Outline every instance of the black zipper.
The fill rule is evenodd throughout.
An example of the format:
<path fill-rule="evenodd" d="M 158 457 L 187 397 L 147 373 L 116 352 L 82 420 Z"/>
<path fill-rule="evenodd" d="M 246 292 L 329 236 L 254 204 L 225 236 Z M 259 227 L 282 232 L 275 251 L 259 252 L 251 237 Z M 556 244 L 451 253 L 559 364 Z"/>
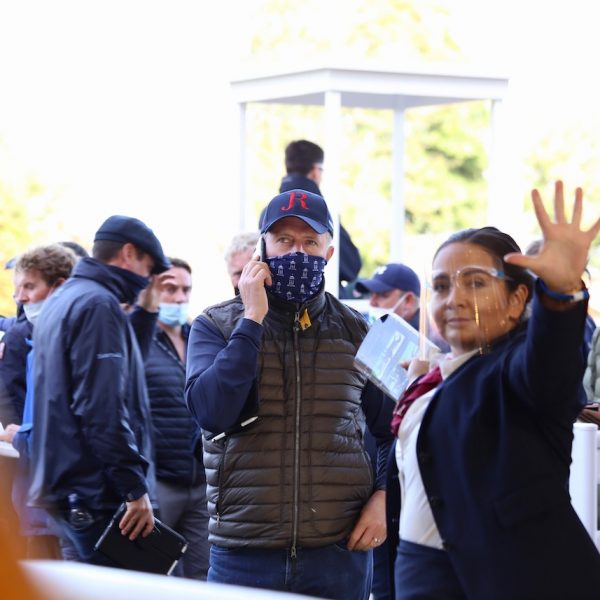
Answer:
<path fill-rule="evenodd" d="M 300 314 L 299 309 L 295 314 L 294 318 L 293 333 L 293 341 L 295 368 L 296 385 L 295 404 L 294 452 L 293 493 L 293 520 L 292 543 L 290 551 L 290 557 L 295 560 L 297 553 L 297 544 L 299 520 L 299 502 L 300 468 L 300 420 L 301 398 L 300 356 L 299 347 L 299 338 L 298 333 L 300 329 L 299 320 Z"/>

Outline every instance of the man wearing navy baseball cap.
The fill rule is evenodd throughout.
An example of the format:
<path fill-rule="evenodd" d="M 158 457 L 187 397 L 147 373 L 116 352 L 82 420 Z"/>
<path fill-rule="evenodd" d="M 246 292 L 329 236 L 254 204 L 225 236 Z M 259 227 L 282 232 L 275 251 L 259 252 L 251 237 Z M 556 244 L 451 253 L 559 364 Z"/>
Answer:
<path fill-rule="evenodd" d="M 267 206 L 261 230 L 261 250 L 244 266 L 239 282 L 240 296 L 209 308 L 193 322 L 188 348 L 186 393 L 188 404 L 205 435 L 204 453 L 209 514 L 209 540 L 212 544 L 208 580 L 331 598 L 368 599 L 372 574 L 371 550 L 385 540 L 385 462 L 390 443 L 389 421 L 392 406 L 355 366 L 353 358 L 368 329 L 361 315 L 324 290 L 324 267 L 333 254 L 331 217 L 323 197 L 297 188 L 276 196 Z M 366 457 L 362 433 L 365 423 L 376 438 L 380 457 L 375 477 Z"/>
<path fill-rule="evenodd" d="M 122 304 L 134 304 L 139 294 L 150 283 L 151 275 L 161 273 L 170 267 L 160 243 L 150 228 L 138 219 L 113 214 L 96 231 L 91 257 L 81 258 L 67 282 L 48 298 L 37 321 L 34 333 L 36 348 L 33 375 L 35 398 L 52 400 L 35 404 L 32 442 L 32 484 L 29 491 L 30 502 L 49 511 L 60 528 L 61 535 L 70 541 L 82 562 L 115 566 L 111 561 L 94 550 L 95 544 L 117 508 L 125 501 L 127 510 L 120 522 L 121 532 L 131 539 L 149 534 L 153 528 L 154 471 L 152 463 L 151 425 L 142 354 L 135 331 L 154 331 L 157 315 L 137 306 L 129 316 L 121 308 Z"/>
<path fill-rule="evenodd" d="M 133 244 L 137 249 L 142 251 L 151 257 L 153 261 L 153 265 L 151 270 L 151 274 L 158 274 L 167 270 L 170 268 L 170 264 L 163 252 L 162 247 L 158 239 L 150 228 L 138 219 L 120 215 L 113 215 L 104 222 L 97 231 L 94 238 L 94 242 L 101 241 L 111 241 L 122 245 L 128 243 Z"/>
<path fill-rule="evenodd" d="M 333 237 L 333 222 L 327 206 L 324 199 L 319 195 L 298 189 L 280 194 L 272 199 L 265 210 L 260 233 L 266 233 L 278 220 L 291 216 L 295 216 L 307 223 L 313 230 L 320 234 L 328 233 Z"/>
<path fill-rule="evenodd" d="M 412 325 L 415 329 L 419 329 L 419 299 L 421 288 L 419 279 L 416 273 L 406 265 L 398 263 L 390 263 L 378 268 L 371 279 L 359 279 L 354 289 L 363 294 L 370 294 L 370 305 L 380 309 L 387 309 L 401 317 Z"/>

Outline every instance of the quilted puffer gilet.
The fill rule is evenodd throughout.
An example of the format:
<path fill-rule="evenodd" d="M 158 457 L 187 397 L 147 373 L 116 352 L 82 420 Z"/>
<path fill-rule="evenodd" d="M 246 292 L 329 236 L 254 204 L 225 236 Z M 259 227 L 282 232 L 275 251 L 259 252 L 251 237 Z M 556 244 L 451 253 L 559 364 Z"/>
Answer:
<path fill-rule="evenodd" d="M 257 367 L 258 378 L 247 404 L 260 418 L 247 430 L 218 441 L 203 443 L 210 519 L 209 538 L 211 543 L 227 547 L 316 547 L 340 541 L 348 535 L 373 490 L 372 468 L 363 444 L 365 420 L 361 405 L 361 395 L 366 379 L 354 365 L 353 358 L 368 328 L 361 316 L 327 293 L 321 293 L 296 313 L 296 306 L 269 297 L 269 312 L 263 323 L 264 332 Z M 205 316 L 228 338 L 243 314 L 243 305 L 238 298 L 206 310 Z M 311 325 L 303 330 L 297 321 L 307 308 Z"/>

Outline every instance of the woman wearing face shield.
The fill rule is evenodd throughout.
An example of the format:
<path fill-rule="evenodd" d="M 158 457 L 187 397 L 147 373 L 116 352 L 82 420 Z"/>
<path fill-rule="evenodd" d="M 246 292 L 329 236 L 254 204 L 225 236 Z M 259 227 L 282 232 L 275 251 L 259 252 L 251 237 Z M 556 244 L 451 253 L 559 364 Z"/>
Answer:
<path fill-rule="evenodd" d="M 410 385 L 396 407 L 393 424 L 398 437 L 396 452 L 401 491 L 398 547 L 395 562 L 396 599 L 533 599 L 598 598 L 600 591 L 600 555 L 570 504 L 568 486 L 573 422 L 585 402 L 581 382 L 585 366 L 583 339 L 588 294 L 581 280 L 590 244 L 600 229 L 600 219 L 590 230 L 581 230 L 582 192 L 577 189 L 571 221 L 565 215 L 562 183 L 555 184 L 554 221 L 548 215 L 536 190 L 532 194 L 535 211 L 544 237 L 543 249 L 535 256 L 523 256 L 512 238 L 492 227 L 466 230 L 451 236 L 436 252 L 432 267 L 432 316 L 452 351 Z M 531 318 L 522 318 L 528 301 L 532 302 Z M 423 362 L 411 365 L 413 371 L 423 367 Z"/>

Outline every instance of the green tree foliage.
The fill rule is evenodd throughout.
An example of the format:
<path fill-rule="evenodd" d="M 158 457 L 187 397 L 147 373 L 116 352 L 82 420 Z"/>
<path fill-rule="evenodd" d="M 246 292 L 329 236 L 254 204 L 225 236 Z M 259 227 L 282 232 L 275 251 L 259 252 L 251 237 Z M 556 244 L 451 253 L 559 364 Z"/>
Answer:
<path fill-rule="evenodd" d="M 432 60 L 445 60 L 459 54 L 459 49 L 448 30 L 448 11 L 441 2 L 429 0 L 414 1 L 406 0 L 346 0 L 342 3 L 334 0 L 264 0 L 258 4 L 250 26 L 249 57 L 253 63 L 268 62 L 297 63 L 300 56 L 303 61 L 330 55 L 343 48 L 344 57 L 377 58 L 402 57 L 402 62 L 425 58 Z"/>
<path fill-rule="evenodd" d="M 294 68 L 301 56 L 304 62 L 318 56 L 322 65 L 342 45 L 347 64 L 353 57 L 374 59 L 374 65 L 399 56 L 398 64 L 412 64 L 416 59 L 441 61 L 455 58 L 460 53 L 447 28 L 448 14 L 439 2 L 413 2 L 401 0 L 348 0 L 342 4 L 312 0 L 300 3 L 283 0 L 268 0 L 260 4 L 254 19 L 248 59 L 256 62 L 277 60 L 283 67 Z M 407 231 L 416 234 L 441 232 L 482 223 L 485 209 L 486 189 L 483 173 L 486 166 L 485 140 L 489 127 L 489 105 L 483 101 L 438 107 L 411 109 L 406 114 L 405 180 L 404 185 Z M 391 211 L 392 137 L 392 112 L 361 109 L 344 109 L 342 130 L 341 219 L 360 249 L 363 260 L 362 274 L 371 274 L 375 266 L 388 261 Z M 248 113 L 250 154 L 248 161 L 250 199 L 258 213 L 278 189 L 280 177 L 284 174 L 283 149 L 293 139 L 309 139 L 324 146 L 325 134 L 322 108 L 259 104 L 250 106 Z M 326 156 L 323 188 L 326 189 L 327 147 Z"/>
<path fill-rule="evenodd" d="M 459 53 L 459 48 L 449 33 L 447 27 L 447 9 L 439 2 L 424 1 L 414 2 L 403 0 L 355 0 L 347 7 L 355 16 L 351 28 L 346 37 L 346 43 L 360 55 L 375 58 L 391 56 L 402 56 L 403 60 L 410 59 L 417 59 L 425 57 L 430 60 L 447 60 L 451 55 Z"/>
<path fill-rule="evenodd" d="M 44 188 L 33 178 L 25 177 L 16 183 L 11 173 L 7 172 L 7 166 L 10 162 L 7 150 L 0 142 L 0 315 L 10 316 L 15 313 L 15 304 L 13 298 L 13 271 L 4 268 L 7 261 L 16 256 L 32 245 L 35 238 L 35 229 L 41 225 L 50 208 L 43 198 Z"/>
<path fill-rule="evenodd" d="M 27 216 L 25 209 L 0 180 L 0 248 L 2 248 L 0 264 L 0 315 L 11 316 L 15 311 L 15 304 L 12 298 L 13 288 L 12 270 L 8 270 L 3 267 L 8 260 L 18 254 L 32 241 L 28 235 Z"/>
<path fill-rule="evenodd" d="M 597 174 L 600 170 L 600 145 L 599 140 L 600 126 L 596 125 L 592 128 L 589 123 L 587 127 L 572 125 L 565 129 L 553 130 L 534 142 L 527 164 L 528 170 L 528 178 L 535 187 L 544 188 L 551 185 L 556 179 L 563 178 L 569 185 L 582 187 L 585 191 L 586 199 L 597 206 L 600 201 L 600 186 L 597 179 Z"/>
<path fill-rule="evenodd" d="M 566 128 L 554 129 L 532 144 L 526 166 L 527 170 L 527 180 L 532 182 L 532 186 L 545 191 L 544 198 L 551 199 L 554 182 L 558 179 L 564 179 L 567 198 L 571 199 L 574 188 L 579 185 L 584 191 L 584 226 L 588 226 L 600 213 L 600 187 L 597 176 L 600 171 L 600 125 L 591 123 L 585 124 L 571 123 Z M 590 259 L 590 265 L 596 280 L 600 275 L 600 236 L 594 241 Z M 530 203 L 526 201 L 527 210 L 532 211 Z M 532 238 L 539 231 L 537 227 L 532 233 Z"/>
<path fill-rule="evenodd" d="M 406 206 L 408 231 L 412 233 L 438 233 L 482 223 L 485 217 L 486 201 L 486 186 L 483 175 L 488 160 L 483 143 L 489 127 L 489 103 L 477 102 L 414 111 L 408 115 L 408 129 L 406 159 Z"/>

